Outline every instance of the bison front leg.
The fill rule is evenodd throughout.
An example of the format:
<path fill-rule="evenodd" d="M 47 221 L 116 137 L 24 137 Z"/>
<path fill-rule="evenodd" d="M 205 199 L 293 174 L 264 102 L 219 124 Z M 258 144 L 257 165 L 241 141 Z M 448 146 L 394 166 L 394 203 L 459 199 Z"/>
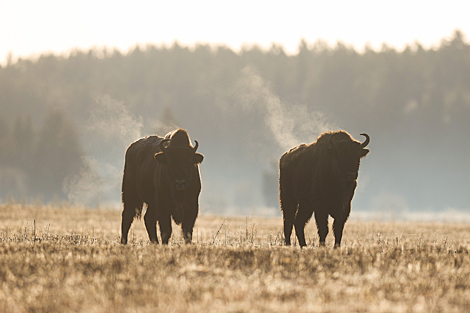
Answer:
<path fill-rule="evenodd" d="M 315 212 L 315 219 L 318 231 L 319 239 L 319 245 L 321 246 L 325 246 L 325 243 L 326 237 L 329 231 L 328 226 L 328 214 L 327 214 L 323 212 Z"/>
<path fill-rule="evenodd" d="M 160 232 L 161 234 L 162 244 L 163 244 L 167 245 L 171 236 L 172 232 L 171 215 L 167 214 L 162 214 L 162 215 L 159 219 Z"/>
<path fill-rule="evenodd" d="M 158 245 L 158 239 L 156 231 L 156 227 L 157 217 L 156 210 L 154 206 L 148 205 L 147 211 L 144 218 L 145 224 L 148 234 L 149 238 L 152 243 L 157 243 Z"/>
<path fill-rule="evenodd" d="M 182 226 L 183 236 L 186 244 L 190 244 L 192 241 L 192 236 L 195 219 L 191 221 L 184 220 L 186 221 L 183 221 Z"/>
<path fill-rule="evenodd" d="M 335 249 L 339 247 L 340 247 L 343 233 L 344 225 L 346 221 L 345 219 L 335 219 L 333 225 L 333 229 L 335 237 Z"/>
<path fill-rule="evenodd" d="M 198 203 L 196 202 L 188 211 L 187 209 L 185 216 L 183 220 L 182 225 L 183 236 L 186 244 L 190 244 L 192 241 L 192 237 L 194 225 L 198 214 Z"/>

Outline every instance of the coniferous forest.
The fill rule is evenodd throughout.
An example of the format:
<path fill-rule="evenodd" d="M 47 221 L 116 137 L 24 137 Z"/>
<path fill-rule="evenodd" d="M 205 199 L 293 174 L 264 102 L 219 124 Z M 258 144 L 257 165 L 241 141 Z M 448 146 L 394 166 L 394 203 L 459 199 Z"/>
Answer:
<path fill-rule="evenodd" d="M 277 44 L 266 50 L 253 46 L 236 52 L 227 47 L 199 45 L 191 49 L 175 43 L 171 46 L 137 46 L 127 53 L 105 48 L 73 51 L 66 55 L 45 54 L 37 58 L 11 60 L 0 69 L 0 198 L 4 201 L 69 201 L 76 204 L 92 206 L 119 202 L 125 148 L 135 139 L 152 134 L 164 135 L 176 127 L 184 128 L 200 143 L 199 151 L 206 156 L 201 166 L 202 181 L 201 212 L 230 214 L 274 214 L 278 212 L 277 193 L 277 163 L 283 152 L 298 144 L 312 142 L 323 131 L 345 129 L 357 140 L 364 140 L 359 134 L 365 132 L 371 136 L 370 153 L 362 162 L 353 210 L 391 212 L 457 209 L 470 211 L 470 146 L 467 141 L 470 134 L 470 45 L 462 32 L 456 31 L 448 38 L 444 38 L 438 47 L 426 48 L 415 42 L 400 52 L 385 45 L 378 51 L 366 48 L 360 52 L 340 42 L 332 48 L 320 41 L 314 43 L 300 42 L 297 54 L 289 55 Z"/>

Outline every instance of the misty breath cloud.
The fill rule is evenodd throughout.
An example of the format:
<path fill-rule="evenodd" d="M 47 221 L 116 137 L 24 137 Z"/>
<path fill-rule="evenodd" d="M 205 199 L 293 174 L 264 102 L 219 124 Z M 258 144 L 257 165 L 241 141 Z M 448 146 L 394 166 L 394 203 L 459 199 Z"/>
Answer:
<path fill-rule="evenodd" d="M 87 128 L 101 139 L 115 140 L 114 144 L 127 147 L 129 143 L 141 137 L 141 133 L 143 126 L 142 117 L 136 117 L 125 107 L 123 102 L 113 100 L 109 95 L 105 95 L 97 100 L 97 105 L 91 113 Z"/>
<path fill-rule="evenodd" d="M 67 196 L 69 202 L 75 205 L 90 205 L 98 199 L 100 198 L 102 182 L 102 178 L 98 174 L 96 168 L 97 168 L 96 161 L 90 158 L 86 158 L 84 161 L 85 166 L 81 169 L 79 174 L 66 178 L 63 184 L 63 189 Z"/>
<path fill-rule="evenodd" d="M 264 116 L 264 122 L 274 136 L 279 146 L 285 150 L 289 149 L 303 142 L 306 143 L 314 141 L 322 132 L 332 130 L 336 128 L 326 117 L 322 112 L 309 110 L 307 106 L 303 105 L 291 105 L 281 102 L 279 96 L 275 95 L 267 83 L 250 67 L 246 67 L 241 72 L 241 77 L 238 83 L 237 91 L 240 95 L 240 101 L 244 110 L 259 110 Z"/>
<path fill-rule="evenodd" d="M 121 182 L 125 150 L 130 143 L 140 138 L 143 126 L 142 118 L 134 116 L 125 106 L 122 102 L 114 100 L 107 95 L 97 99 L 96 105 L 90 113 L 90 118 L 87 120 L 84 137 L 86 150 L 94 157 L 88 157 L 84 162 L 85 166 L 81 170 L 79 174 L 69 178 L 64 183 L 63 188 L 67 195 L 69 201 L 76 205 L 91 205 L 99 203 L 114 203 L 120 199 L 120 182 Z"/>

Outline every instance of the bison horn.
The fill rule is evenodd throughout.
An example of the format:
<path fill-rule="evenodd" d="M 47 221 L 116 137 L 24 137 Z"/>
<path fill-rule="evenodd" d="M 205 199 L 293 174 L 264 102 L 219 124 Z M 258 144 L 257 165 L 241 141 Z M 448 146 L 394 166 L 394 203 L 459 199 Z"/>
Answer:
<path fill-rule="evenodd" d="M 162 141 L 161 139 L 159 146 L 161 151 L 163 152 L 168 148 L 164 145 L 166 142 L 170 142 L 170 139 L 163 139 Z"/>
<path fill-rule="evenodd" d="M 360 145 L 364 148 L 369 144 L 370 140 L 370 138 L 368 134 L 364 133 L 361 133 L 363 134 L 359 134 L 366 137 L 366 140 Z"/>
<path fill-rule="evenodd" d="M 198 148 L 198 144 L 199 145 L 197 140 L 195 140 L 195 145 L 193 149 L 193 150 L 195 154 Z"/>

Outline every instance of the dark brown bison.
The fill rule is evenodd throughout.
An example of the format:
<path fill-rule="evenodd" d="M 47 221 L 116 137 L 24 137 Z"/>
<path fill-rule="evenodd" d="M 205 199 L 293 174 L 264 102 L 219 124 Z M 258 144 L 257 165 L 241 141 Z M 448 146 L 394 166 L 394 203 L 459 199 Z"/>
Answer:
<path fill-rule="evenodd" d="M 283 154 L 280 160 L 280 203 L 284 221 L 284 232 L 286 246 L 291 244 L 292 227 L 295 226 L 295 230 L 300 246 L 306 246 L 304 230 L 306 224 L 314 213 L 318 230 L 320 246 L 324 246 L 326 237 L 328 233 L 328 214 L 334 218 L 333 228 L 335 236 L 335 247 L 340 247 L 344 225 L 350 215 L 351 203 L 357 183 L 358 172 L 361 158 L 365 157 L 370 152 L 365 147 L 369 144 L 370 138 L 367 134 L 360 134 L 367 138 L 363 143 L 356 141 L 345 131 L 338 131 L 324 133 L 318 137 L 316 142 L 309 144 L 302 144 Z"/>
<path fill-rule="evenodd" d="M 203 155 L 196 153 L 198 146 L 197 140 L 194 148 L 190 143 L 188 133 L 181 128 L 168 134 L 163 138 L 156 136 L 150 136 L 139 140 L 131 144 L 126 151 L 122 189 L 122 200 L 124 208 L 122 214 L 122 232 L 121 243 L 126 244 L 128 240 L 128 231 L 135 217 L 140 217 L 144 203 L 148 206 L 144 218 L 147 231 L 151 242 L 158 243 L 156 228 L 156 222 L 159 222 L 162 243 L 167 245 L 172 232 L 171 217 L 177 225 L 182 224 L 183 235 L 186 243 L 191 243 L 194 224 L 198 214 L 199 206 L 198 200 L 201 189 L 201 182 L 198 164 L 203 161 Z"/>

